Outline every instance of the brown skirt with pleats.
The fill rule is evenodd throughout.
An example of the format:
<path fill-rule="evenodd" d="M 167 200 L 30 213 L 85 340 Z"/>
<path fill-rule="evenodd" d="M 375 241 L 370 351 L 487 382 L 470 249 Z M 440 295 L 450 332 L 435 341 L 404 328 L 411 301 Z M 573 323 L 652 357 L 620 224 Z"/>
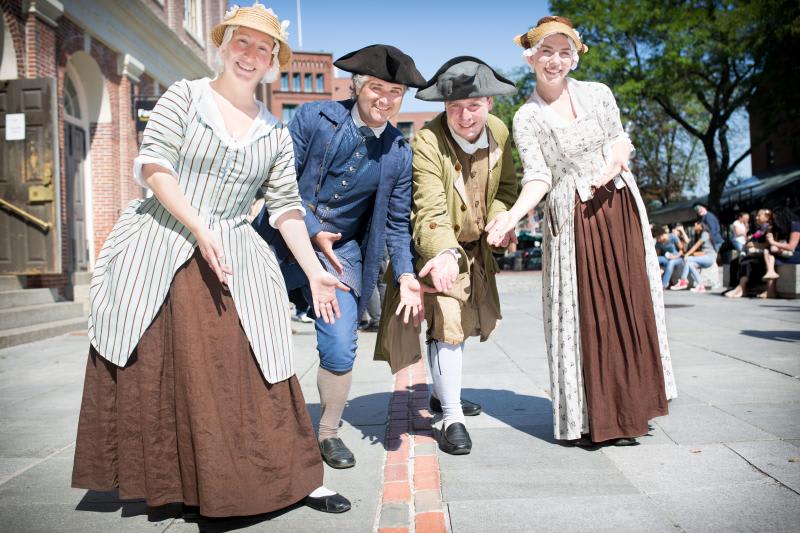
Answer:
<path fill-rule="evenodd" d="M 145 499 L 150 507 L 176 502 L 199 506 L 201 514 L 212 517 L 253 515 L 280 509 L 296 503 L 322 484 L 323 470 L 317 442 L 297 377 L 274 384 L 265 382 L 240 322 L 231 296 L 198 253 L 176 273 L 167 299 L 124 369 L 107 362 L 92 348 L 89 353 L 78 429 L 72 487 L 105 491 L 119 487 L 119 499 Z"/>
<path fill-rule="evenodd" d="M 637 437 L 648 433 L 648 421 L 657 416 L 667 415 L 668 411 L 655 317 L 646 267 L 644 243 L 639 214 L 634 199 L 628 187 L 618 190 L 611 184 L 608 189 L 601 187 L 590 202 L 578 203 L 575 216 L 577 278 L 583 373 L 591 440 L 597 442 L 626 437 Z"/>

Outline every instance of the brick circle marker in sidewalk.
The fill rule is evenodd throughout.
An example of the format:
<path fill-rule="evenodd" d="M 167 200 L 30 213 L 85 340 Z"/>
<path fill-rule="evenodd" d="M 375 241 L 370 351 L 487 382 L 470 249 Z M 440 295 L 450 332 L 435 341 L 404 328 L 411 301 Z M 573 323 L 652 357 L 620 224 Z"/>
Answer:
<path fill-rule="evenodd" d="M 386 453 L 383 472 L 383 493 L 377 520 L 380 533 L 442 533 L 446 531 L 444 511 L 442 505 L 440 476 L 436 445 L 431 426 L 432 416 L 428 410 L 428 391 L 426 371 L 422 360 L 396 374 L 386 438 Z"/>

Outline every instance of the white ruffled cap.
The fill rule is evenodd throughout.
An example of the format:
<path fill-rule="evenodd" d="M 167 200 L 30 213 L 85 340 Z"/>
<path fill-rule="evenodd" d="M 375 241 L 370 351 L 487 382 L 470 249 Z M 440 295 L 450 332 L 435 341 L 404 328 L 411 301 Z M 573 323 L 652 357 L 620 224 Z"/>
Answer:
<path fill-rule="evenodd" d="M 530 48 L 523 50 L 522 54 L 524 61 L 528 62 L 527 58 L 531 57 L 539 50 L 543 43 L 545 38 L 559 33 L 561 32 L 554 32 L 546 35 Z M 568 38 L 567 40 L 570 46 L 572 53 L 572 64 L 569 70 L 574 70 L 578 67 L 579 59 L 579 55 L 576 47 L 572 39 Z M 576 35 L 580 38 L 579 33 L 575 31 Z M 532 65 L 531 68 L 533 70 Z"/>

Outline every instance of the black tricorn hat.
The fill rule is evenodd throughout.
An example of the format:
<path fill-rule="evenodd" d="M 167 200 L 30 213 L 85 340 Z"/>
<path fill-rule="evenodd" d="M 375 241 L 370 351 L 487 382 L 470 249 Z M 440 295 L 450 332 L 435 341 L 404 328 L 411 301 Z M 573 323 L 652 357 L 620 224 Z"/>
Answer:
<path fill-rule="evenodd" d="M 418 99 L 428 101 L 443 101 L 482 97 L 514 95 L 517 91 L 515 85 L 509 80 L 499 74 L 482 60 L 471 56 L 458 56 L 446 62 L 426 84 L 414 95 Z"/>
<path fill-rule="evenodd" d="M 334 62 L 334 66 L 342 70 L 356 74 L 369 75 L 391 83 L 395 83 L 417 88 L 424 86 L 427 82 L 417 69 L 412 58 L 393 46 L 380 44 L 374 44 L 346 54 Z"/>

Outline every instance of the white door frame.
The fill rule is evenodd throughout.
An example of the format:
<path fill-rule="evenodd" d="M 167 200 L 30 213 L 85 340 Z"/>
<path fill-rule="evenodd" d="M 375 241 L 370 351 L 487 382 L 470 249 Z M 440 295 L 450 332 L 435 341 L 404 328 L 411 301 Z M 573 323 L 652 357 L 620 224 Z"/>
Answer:
<path fill-rule="evenodd" d="M 88 112 L 88 104 L 86 96 L 86 91 L 78 73 L 71 61 L 67 61 L 62 87 L 65 86 L 67 78 L 70 78 L 76 90 L 81 111 L 82 117 L 73 117 L 64 112 L 64 121 L 79 127 L 84 131 L 84 145 L 86 149 L 86 156 L 84 162 L 84 204 L 86 208 L 85 219 L 86 223 L 85 227 L 86 237 L 89 254 L 88 271 L 93 272 L 95 257 L 95 252 L 92 193 L 93 185 L 91 166 L 92 157 L 91 156 L 90 127 Z M 63 127 L 62 135 L 67 135 Z M 65 136 L 65 143 L 68 142 Z"/>

